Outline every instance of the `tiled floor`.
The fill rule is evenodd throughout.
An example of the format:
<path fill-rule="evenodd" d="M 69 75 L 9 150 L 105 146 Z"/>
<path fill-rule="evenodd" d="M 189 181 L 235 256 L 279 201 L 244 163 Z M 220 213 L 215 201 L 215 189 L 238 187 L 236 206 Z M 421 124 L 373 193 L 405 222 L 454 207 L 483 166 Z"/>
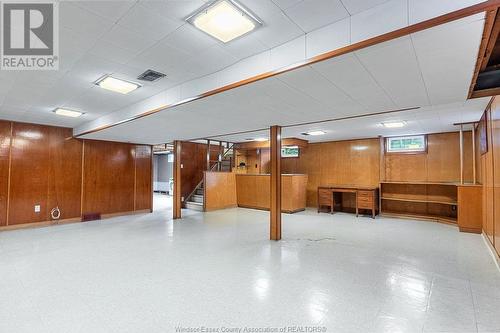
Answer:
<path fill-rule="evenodd" d="M 157 210 L 152 214 L 116 218 L 102 221 L 0 233 L 0 332 L 175 332 L 176 327 L 259 327 L 264 328 L 317 325 L 333 332 L 500 332 L 500 275 L 480 236 L 460 233 L 452 226 L 426 222 L 379 218 L 375 220 L 346 214 L 317 214 L 314 210 L 284 216 L 283 241 L 275 242 L 268 241 L 268 212 L 234 209 L 208 213 L 186 212 L 183 220 L 172 222 L 170 205 L 166 196 L 155 196 Z"/>

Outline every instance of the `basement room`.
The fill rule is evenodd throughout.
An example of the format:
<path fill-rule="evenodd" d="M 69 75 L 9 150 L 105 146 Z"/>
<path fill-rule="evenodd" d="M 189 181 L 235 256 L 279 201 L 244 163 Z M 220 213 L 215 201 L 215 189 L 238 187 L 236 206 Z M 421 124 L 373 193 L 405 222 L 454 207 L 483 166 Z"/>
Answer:
<path fill-rule="evenodd" d="M 0 88 L 0 332 L 149 332 L 462 332 L 500 332 L 500 0 L 172 0 L 60 1 L 41 0 L 34 3 L 2 2 Z"/>

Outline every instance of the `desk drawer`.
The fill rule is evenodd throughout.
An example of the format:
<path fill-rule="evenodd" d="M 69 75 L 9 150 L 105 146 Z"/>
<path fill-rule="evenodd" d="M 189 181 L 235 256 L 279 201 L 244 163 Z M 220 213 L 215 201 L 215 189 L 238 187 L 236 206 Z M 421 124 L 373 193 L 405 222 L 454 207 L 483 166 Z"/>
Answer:
<path fill-rule="evenodd" d="M 319 200 L 318 204 L 323 205 L 331 205 L 333 202 L 333 192 L 332 194 L 331 190 L 325 189 L 319 189 L 318 192 L 318 200 Z"/>
<path fill-rule="evenodd" d="M 357 194 L 358 194 L 358 198 L 373 198 L 374 194 L 374 192 L 372 191 L 358 191 Z"/>
<path fill-rule="evenodd" d="M 372 200 L 368 201 L 362 201 L 358 200 L 358 208 L 363 209 L 373 209 L 374 207 L 375 206 L 373 201 Z"/>

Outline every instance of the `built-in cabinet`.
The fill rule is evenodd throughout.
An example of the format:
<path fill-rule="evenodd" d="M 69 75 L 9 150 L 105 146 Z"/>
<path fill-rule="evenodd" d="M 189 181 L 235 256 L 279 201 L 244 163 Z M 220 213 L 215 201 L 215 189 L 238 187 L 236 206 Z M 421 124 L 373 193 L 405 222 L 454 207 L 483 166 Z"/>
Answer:
<path fill-rule="evenodd" d="M 457 224 L 457 209 L 458 205 L 457 188 L 457 184 L 453 183 L 423 182 L 381 182 L 380 189 L 380 198 L 381 214 L 387 216 L 405 217 L 431 220 L 448 223 Z"/>

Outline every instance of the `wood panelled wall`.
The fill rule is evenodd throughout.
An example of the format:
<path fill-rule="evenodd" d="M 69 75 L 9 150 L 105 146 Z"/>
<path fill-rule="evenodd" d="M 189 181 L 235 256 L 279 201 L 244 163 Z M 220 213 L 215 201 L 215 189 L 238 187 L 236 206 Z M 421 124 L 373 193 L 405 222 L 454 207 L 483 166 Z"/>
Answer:
<path fill-rule="evenodd" d="M 428 145 L 428 149 L 427 153 L 417 154 L 385 154 L 384 159 L 385 169 L 382 171 L 381 180 L 389 181 L 438 182 L 460 182 L 460 157 L 459 132 L 451 132 L 449 133 L 440 133 L 427 135 Z M 473 179 L 472 166 L 473 161 L 472 154 L 472 143 L 471 130 L 464 132 L 464 180 L 471 183 Z"/>
<path fill-rule="evenodd" d="M 8 226 L 49 221 L 51 208 L 59 207 L 61 214 L 60 220 L 79 219 L 86 213 L 98 213 L 105 214 L 131 212 L 135 210 L 152 209 L 152 151 L 150 146 L 87 140 L 72 139 L 72 129 L 66 128 L 4 121 L 0 121 L 0 213 L 0 226 Z M 35 212 L 35 205 L 40 205 L 40 212 Z"/>
<path fill-rule="evenodd" d="M 299 158 L 282 158 L 282 173 L 300 173 L 308 175 L 307 194 L 307 205 L 312 207 L 317 205 L 317 187 L 321 185 L 336 184 L 369 185 L 378 185 L 379 181 L 379 170 L 380 150 L 379 139 L 366 139 L 362 140 L 357 140 L 317 143 L 310 144 L 307 148 L 301 149 Z"/>
<path fill-rule="evenodd" d="M 413 181 L 458 182 L 460 178 L 460 163 L 459 132 L 428 134 L 428 152 L 424 154 L 405 154 L 381 155 L 381 143 L 379 138 L 319 143 L 313 143 L 301 150 L 299 158 L 282 158 L 282 173 L 303 173 L 309 176 L 307 188 L 307 205 L 313 207 L 317 205 L 317 189 L 318 185 L 343 184 L 377 186 L 381 180 L 390 181 Z M 472 181 L 472 149 L 471 132 L 464 132 L 464 157 L 465 177 L 466 181 Z M 351 206 L 352 202 L 343 202 L 346 207 Z"/>
<path fill-rule="evenodd" d="M 500 257 L 500 97 L 496 96 L 492 102 L 490 108 L 486 109 L 487 128 L 488 152 L 480 157 L 481 163 L 481 179 L 483 186 L 483 231 Z"/>

